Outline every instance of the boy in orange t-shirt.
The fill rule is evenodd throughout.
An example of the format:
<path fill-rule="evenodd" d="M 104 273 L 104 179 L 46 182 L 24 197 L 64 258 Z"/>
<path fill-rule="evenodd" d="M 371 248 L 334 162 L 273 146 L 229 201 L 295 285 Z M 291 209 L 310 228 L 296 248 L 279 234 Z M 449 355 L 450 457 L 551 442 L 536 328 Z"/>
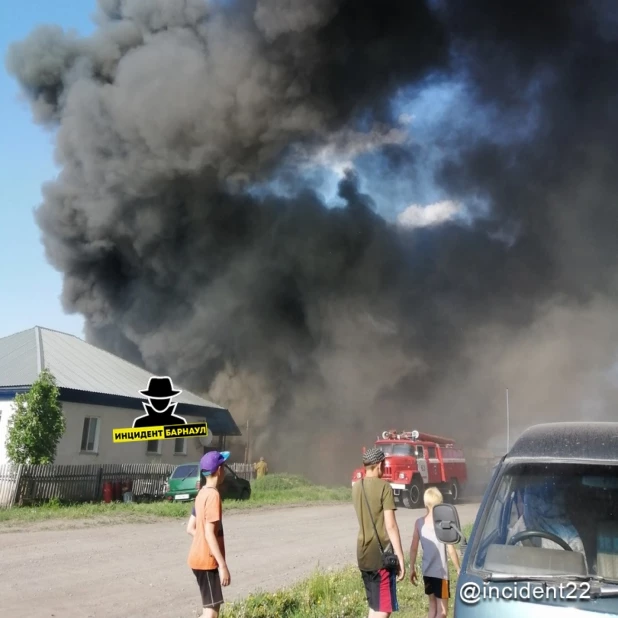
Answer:
<path fill-rule="evenodd" d="M 202 486 L 195 500 L 195 530 L 187 562 L 195 575 L 201 592 L 203 610 L 202 618 L 218 618 L 220 607 L 223 602 L 222 586 L 228 586 L 231 580 L 225 557 L 225 548 L 220 494 L 217 488 L 224 476 L 223 464 L 229 456 L 229 452 L 212 451 L 203 456 L 200 462 Z"/>

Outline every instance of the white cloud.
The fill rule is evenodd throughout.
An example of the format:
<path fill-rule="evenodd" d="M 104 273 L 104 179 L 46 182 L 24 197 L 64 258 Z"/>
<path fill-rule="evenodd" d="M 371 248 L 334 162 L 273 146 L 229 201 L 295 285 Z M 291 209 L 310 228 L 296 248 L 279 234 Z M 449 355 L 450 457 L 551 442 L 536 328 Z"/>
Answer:
<path fill-rule="evenodd" d="M 463 212 L 462 205 L 449 199 L 424 206 L 416 204 L 410 206 L 400 213 L 397 218 L 398 224 L 404 227 L 427 227 L 439 224 L 452 219 Z"/>
<path fill-rule="evenodd" d="M 328 141 L 312 147 L 297 147 L 295 154 L 297 163 L 302 166 L 321 166 L 329 168 L 340 175 L 348 168 L 353 167 L 353 160 L 362 154 L 374 151 L 385 145 L 404 144 L 409 138 L 408 130 L 400 128 L 389 128 L 376 124 L 369 132 L 359 132 L 347 129 L 342 130 L 333 135 L 328 136 Z"/>

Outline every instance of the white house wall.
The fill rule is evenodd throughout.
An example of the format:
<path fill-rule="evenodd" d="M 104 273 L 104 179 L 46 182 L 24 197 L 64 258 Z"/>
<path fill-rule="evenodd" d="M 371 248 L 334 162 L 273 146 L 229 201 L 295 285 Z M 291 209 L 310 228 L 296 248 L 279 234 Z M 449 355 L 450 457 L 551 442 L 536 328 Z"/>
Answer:
<path fill-rule="evenodd" d="M 113 429 L 131 427 L 134 419 L 142 414 L 139 410 L 63 402 L 62 407 L 66 422 L 66 430 L 58 445 L 55 464 L 75 465 L 92 464 L 127 463 L 164 463 L 177 464 L 199 460 L 204 450 L 197 437 L 186 439 L 186 455 L 174 454 L 175 439 L 161 440 L 161 454 L 146 453 L 147 442 L 123 443 L 113 443 L 112 436 Z M 81 442 L 85 417 L 99 418 L 98 445 L 95 453 L 81 453 Z M 2 414 L 0 421 L 0 465 L 7 462 L 5 448 L 6 425 L 10 412 L 12 402 L 0 401 L 0 410 Z M 188 423 L 201 422 L 201 419 L 187 417 Z"/>
<path fill-rule="evenodd" d="M 10 417 L 13 413 L 13 401 L 4 401 L 0 400 L 0 466 L 4 464 L 9 463 L 6 457 L 6 448 L 5 446 L 7 435 L 8 422 Z"/>

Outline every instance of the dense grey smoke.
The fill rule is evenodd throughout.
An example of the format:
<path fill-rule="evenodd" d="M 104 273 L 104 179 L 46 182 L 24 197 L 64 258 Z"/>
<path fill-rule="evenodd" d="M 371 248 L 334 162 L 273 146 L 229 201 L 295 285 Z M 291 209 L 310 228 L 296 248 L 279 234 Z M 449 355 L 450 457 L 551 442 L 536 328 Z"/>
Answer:
<path fill-rule="evenodd" d="M 503 431 L 504 388 L 511 387 L 514 423 L 520 427 L 543 419 L 611 417 L 615 395 L 607 376 L 617 350 L 616 301 L 618 158 L 618 25 L 614 4 L 559 0 L 471 1 L 248 0 L 218 3 L 201 0 L 99 0 L 96 34 L 84 39 L 55 27 L 41 27 L 10 49 L 7 64 L 30 100 L 35 121 L 57 128 L 58 178 L 46 185 L 37 218 L 49 260 L 63 275 L 65 308 L 86 316 L 89 339 L 157 373 L 170 372 L 179 382 L 228 406 L 240 425 L 250 417 L 257 448 L 275 465 L 304 470 L 319 479 L 345 478 L 374 433 L 391 426 L 454 435 L 465 445 L 481 446 Z M 458 88 L 459 96 L 422 145 L 415 137 L 417 119 L 402 118 L 393 102 L 438 83 Z M 399 226 L 381 213 L 379 203 L 399 199 L 399 211 L 417 199 L 414 191 L 430 181 L 446 199 L 436 214 L 462 204 L 467 216 L 418 227 Z M 320 191 L 320 173 L 307 172 L 312 163 L 342 161 L 336 208 Z"/>

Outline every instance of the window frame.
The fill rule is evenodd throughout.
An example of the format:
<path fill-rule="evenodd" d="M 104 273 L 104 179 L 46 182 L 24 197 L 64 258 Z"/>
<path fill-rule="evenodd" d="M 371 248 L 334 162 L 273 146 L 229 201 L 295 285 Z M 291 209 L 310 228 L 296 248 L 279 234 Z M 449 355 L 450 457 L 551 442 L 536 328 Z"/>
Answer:
<path fill-rule="evenodd" d="M 185 437 L 176 437 L 174 441 L 174 450 L 173 454 L 176 456 L 186 456 L 187 454 L 187 438 Z M 176 449 L 177 443 L 178 445 L 178 440 L 182 440 L 183 447 L 181 451 L 177 451 Z"/>
<path fill-rule="evenodd" d="M 162 452 L 162 444 L 163 440 L 147 440 L 146 443 L 145 451 L 147 456 L 161 456 Z M 156 443 L 157 447 L 157 451 L 153 451 L 149 450 L 149 448 L 152 443 Z"/>
<path fill-rule="evenodd" d="M 83 419 L 80 446 L 80 454 L 93 455 L 99 455 L 100 438 L 101 418 L 96 416 L 85 415 Z M 95 429 L 95 433 L 92 450 L 88 449 L 88 438 L 90 434 L 90 421 L 96 421 Z M 85 425 L 88 420 L 88 431 L 86 435 L 84 435 Z"/>

